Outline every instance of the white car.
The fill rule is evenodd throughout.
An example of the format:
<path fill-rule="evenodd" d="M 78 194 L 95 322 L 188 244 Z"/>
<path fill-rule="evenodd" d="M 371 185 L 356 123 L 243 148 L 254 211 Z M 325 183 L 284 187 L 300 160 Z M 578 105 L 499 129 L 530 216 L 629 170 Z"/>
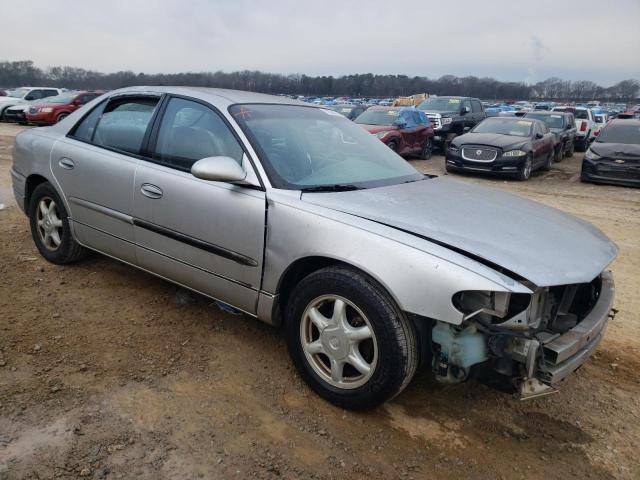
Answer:
<path fill-rule="evenodd" d="M 49 97 L 58 95 L 63 92 L 60 88 L 40 87 L 22 87 L 7 91 L 8 95 L 0 97 L 0 121 L 5 120 L 5 114 L 8 108 L 11 107 L 22 104 L 27 104 Z"/>
<path fill-rule="evenodd" d="M 590 141 L 593 141 L 599 134 L 609 120 L 608 114 L 604 113 L 596 113 L 594 115 L 595 127 L 591 134 Z"/>
<path fill-rule="evenodd" d="M 577 107 L 559 106 L 552 108 L 552 111 L 565 112 L 573 113 L 576 123 L 575 148 L 580 151 L 586 151 L 589 145 L 589 141 L 596 137 L 594 133 L 598 128 L 592 109 L 583 107 Z"/>

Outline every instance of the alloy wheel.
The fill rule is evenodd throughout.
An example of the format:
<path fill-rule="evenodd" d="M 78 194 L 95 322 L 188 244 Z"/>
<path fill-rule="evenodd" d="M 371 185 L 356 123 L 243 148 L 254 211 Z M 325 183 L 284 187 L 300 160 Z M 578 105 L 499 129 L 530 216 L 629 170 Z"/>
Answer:
<path fill-rule="evenodd" d="M 60 246 L 62 242 L 62 233 L 63 223 L 60 218 L 58 209 L 54 200 L 49 197 L 42 197 L 38 204 L 36 221 L 38 234 L 42 243 L 48 250 L 53 251 L 57 250 Z"/>
<path fill-rule="evenodd" d="M 315 373 L 332 386 L 342 389 L 354 389 L 366 383 L 374 373 L 378 359 L 378 345 L 372 326 L 364 313 L 354 304 L 345 298 L 337 295 L 324 295 L 311 301 L 304 311 L 300 325 L 300 340 L 305 357 Z"/>

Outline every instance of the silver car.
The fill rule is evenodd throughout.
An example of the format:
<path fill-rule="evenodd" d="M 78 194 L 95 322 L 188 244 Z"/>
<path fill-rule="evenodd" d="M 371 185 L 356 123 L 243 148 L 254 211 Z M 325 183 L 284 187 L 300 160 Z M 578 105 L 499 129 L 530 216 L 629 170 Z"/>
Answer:
<path fill-rule="evenodd" d="M 12 177 L 16 200 L 29 217 L 33 239 L 40 253 L 51 262 L 62 265 L 79 259 L 89 248 L 230 305 L 265 322 L 283 327 L 292 360 L 303 378 L 320 395 L 340 406 L 355 409 L 371 408 L 404 390 L 419 366 L 429 367 L 442 382 L 461 382 L 469 378 L 503 380 L 525 397 L 546 394 L 586 360 L 604 334 L 613 300 L 613 280 L 606 268 L 617 254 L 617 247 L 592 225 L 561 212 L 506 193 L 422 174 L 359 126 L 331 110 L 280 97 L 217 89 L 166 87 L 139 87 L 117 90 L 97 98 L 56 125 L 22 132 L 16 139 Z"/>

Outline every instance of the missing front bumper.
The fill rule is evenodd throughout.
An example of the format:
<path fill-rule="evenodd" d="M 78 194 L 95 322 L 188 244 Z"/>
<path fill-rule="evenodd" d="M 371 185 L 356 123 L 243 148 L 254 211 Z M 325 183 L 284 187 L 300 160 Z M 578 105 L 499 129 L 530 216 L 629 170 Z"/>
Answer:
<path fill-rule="evenodd" d="M 603 272 L 601 277 L 602 283 L 600 293 L 597 301 L 590 313 L 572 329 L 561 335 L 541 344 L 543 356 L 536 376 L 539 380 L 548 385 L 554 386 L 580 367 L 588 358 L 598 346 L 604 335 L 609 319 L 614 300 L 614 282 L 611 272 Z"/>

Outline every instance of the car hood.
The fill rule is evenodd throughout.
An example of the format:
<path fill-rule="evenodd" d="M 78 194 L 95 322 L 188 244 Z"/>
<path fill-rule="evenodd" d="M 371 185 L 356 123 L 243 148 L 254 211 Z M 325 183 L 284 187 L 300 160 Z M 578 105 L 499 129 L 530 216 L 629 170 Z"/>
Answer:
<path fill-rule="evenodd" d="M 489 264 L 501 267 L 540 286 L 548 286 L 590 282 L 617 256 L 618 247 L 593 225 L 560 211 L 506 192 L 442 178 L 436 178 L 404 184 L 363 190 L 329 193 L 303 193 L 302 201 L 377 222 L 421 237 Z"/>
<path fill-rule="evenodd" d="M 529 141 L 529 139 L 525 137 L 517 137 L 506 135 L 487 133 L 467 133 L 455 138 L 453 144 L 458 147 L 465 144 L 480 145 L 487 145 L 505 149 L 515 148 L 523 145 Z"/>
<path fill-rule="evenodd" d="M 386 125 L 378 125 L 358 124 L 370 133 L 375 134 L 380 132 L 384 132 L 398 130 L 398 128 L 394 126 Z"/>
<path fill-rule="evenodd" d="M 0 96 L 0 103 L 8 103 L 10 102 L 16 104 L 20 103 L 24 103 L 27 102 L 23 99 L 15 97 L 6 96 L 2 96 L 1 98 Z"/>
<path fill-rule="evenodd" d="M 605 157 L 615 157 L 613 158 L 622 157 L 640 157 L 640 145 L 636 144 L 605 143 L 599 143 L 596 141 L 590 145 L 590 150 L 600 156 Z"/>
<path fill-rule="evenodd" d="M 421 110 L 427 115 L 439 115 L 444 117 L 447 116 L 451 116 L 458 115 L 459 111 L 439 111 Z"/>

